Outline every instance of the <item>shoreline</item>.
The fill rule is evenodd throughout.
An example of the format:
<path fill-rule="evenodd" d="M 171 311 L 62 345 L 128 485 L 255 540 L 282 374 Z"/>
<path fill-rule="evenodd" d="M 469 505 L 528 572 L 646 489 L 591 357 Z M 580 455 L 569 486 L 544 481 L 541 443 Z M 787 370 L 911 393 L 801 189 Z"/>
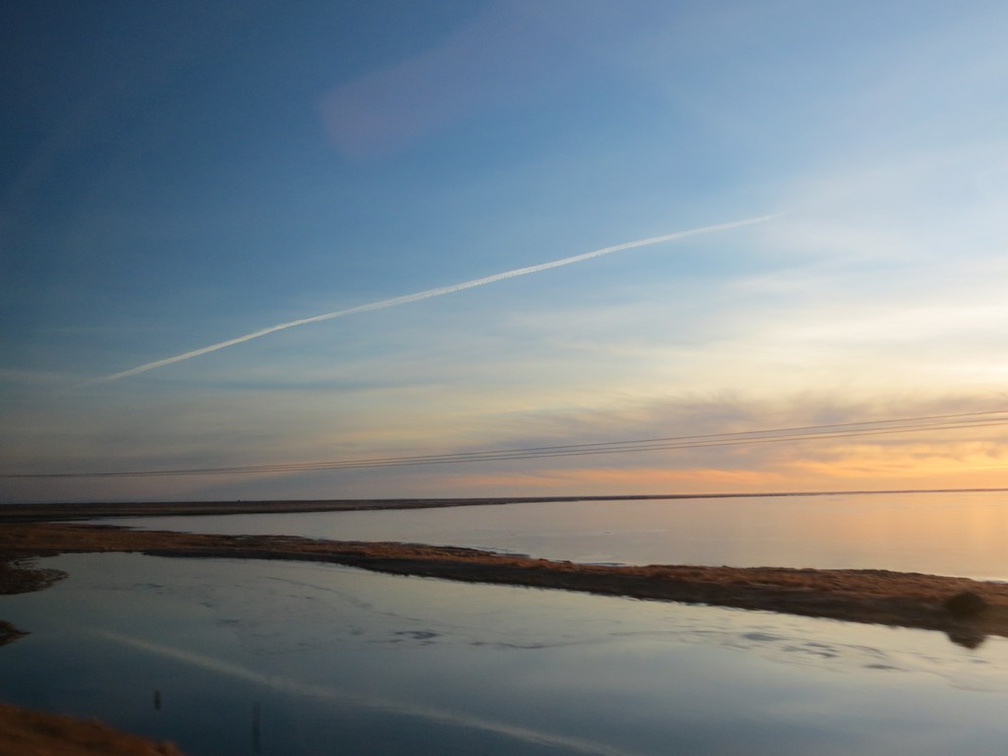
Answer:
<path fill-rule="evenodd" d="M 326 541 L 290 536 L 240 536 L 125 529 L 110 525 L 43 523 L 14 523 L 0 529 L 0 593 L 42 589 L 61 577 L 52 570 L 32 569 L 24 560 L 70 553 L 135 552 L 164 557 L 295 560 L 324 562 L 388 573 L 480 583 L 500 584 L 765 611 L 857 622 L 942 631 L 957 643 L 975 647 L 988 635 L 1008 636 L 1008 584 L 968 579 L 881 570 L 707 567 L 691 565 L 620 566 L 584 564 L 499 554 L 469 548 L 383 542 Z M 950 598 L 971 594 L 977 601 L 964 607 L 946 604 Z M 4 592 L 5 581 L 18 588 Z"/>
<path fill-rule="evenodd" d="M 246 514 L 268 514 L 442 508 L 530 503 L 557 503 L 587 501 L 603 502 L 672 500 L 745 499 L 783 497 L 812 497 L 954 493 L 1008 493 L 1008 487 L 973 488 L 799 491 L 763 492 L 711 492 L 655 494 L 424 498 L 300 500 L 271 500 L 59 503 L 28 504 L 22 503 L 0 504 L 0 523 L 68 521 L 123 517 L 195 516 Z"/>

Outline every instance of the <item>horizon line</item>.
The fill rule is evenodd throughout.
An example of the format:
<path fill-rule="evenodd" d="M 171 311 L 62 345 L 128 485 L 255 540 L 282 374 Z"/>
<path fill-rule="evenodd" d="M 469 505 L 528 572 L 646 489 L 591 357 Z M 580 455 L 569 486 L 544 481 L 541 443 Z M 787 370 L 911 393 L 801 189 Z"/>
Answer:
<path fill-rule="evenodd" d="M 29 510 L 43 510 L 34 516 L 45 516 L 45 510 L 67 508 L 106 508 L 107 515 L 89 513 L 94 517 L 115 516 L 114 510 L 136 507 L 148 508 L 153 511 L 138 513 L 123 513 L 118 516 L 171 516 L 179 514 L 198 515 L 227 514 L 217 511 L 157 512 L 174 508 L 195 507 L 228 507 L 229 513 L 240 514 L 242 508 L 254 508 L 268 514 L 263 508 L 274 507 L 276 512 L 321 511 L 328 509 L 354 511 L 353 505 L 379 505 L 372 508 L 399 509 L 499 505 L 511 503 L 558 503 L 584 501 L 625 501 L 779 497 L 947 493 L 987 493 L 1008 492 L 1008 486 L 968 487 L 802 490 L 756 492 L 686 492 L 641 494 L 493 496 L 349 498 L 339 499 L 272 499 L 254 500 L 232 499 L 209 500 L 81 502 L 48 502 L 34 503 L 20 502 L 0 503 L 0 520 L 6 519 L 3 511 L 19 510 L 23 516 L 30 516 Z M 301 510 L 305 505 L 313 508 Z M 64 511 L 55 514 L 68 514 Z"/>

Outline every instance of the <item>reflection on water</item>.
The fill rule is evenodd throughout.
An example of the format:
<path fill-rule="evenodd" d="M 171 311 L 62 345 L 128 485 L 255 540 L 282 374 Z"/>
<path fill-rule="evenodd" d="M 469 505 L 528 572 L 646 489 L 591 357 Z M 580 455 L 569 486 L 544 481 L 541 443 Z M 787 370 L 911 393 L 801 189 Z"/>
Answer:
<path fill-rule="evenodd" d="M 1004 492 L 960 494 L 897 494 L 603 502 L 594 501 L 497 505 L 423 510 L 127 519 L 111 522 L 149 528 L 237 534 L 278 534 L 349 540 L 390 540 L 476 547 L 579 562 L 612 562 L 634 564 L 685 564 L 843 568 L 873 568 L 992 579 L 1008 579 L 1008 498 Z"/>
<path fill-rule="evenodd" d="M 975 651 L 953 646 L 940 634 L 750 612 L 501 586 L 484 586 L 374 574 L 329 565 L 228 560 L 201 561 L 116 554 L 65 556 L 42 561 L 72 576 L 46 592 L 0 598 L 0 614 L 33 634 L 0 650 L 0 700 L 108 720 L 123 728 L 177 742 L 191 754 L 605 754 L 894 754 L 1001 753 L 1008 729 L 1003 713 L 1008 697 L 1008 641 L 994 637 Z"/>

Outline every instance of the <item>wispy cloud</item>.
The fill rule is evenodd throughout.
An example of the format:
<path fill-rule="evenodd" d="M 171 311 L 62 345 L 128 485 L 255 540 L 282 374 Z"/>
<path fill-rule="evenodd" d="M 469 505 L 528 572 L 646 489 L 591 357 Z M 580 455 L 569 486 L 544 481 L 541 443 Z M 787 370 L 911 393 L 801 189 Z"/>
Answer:
<path fill-rule="evenodd" d="M 379 310 L 460 292 L 500 281 L 557 268 L 624 251 L 674 241 L 693 236 L 724 231 L 769 221 L 779 215 L 767 215 L 737 221 L 701 227 L 614 245 L 585 253 L 527 267 L 519 268 L 451 285 L 426 290 L 412 294 L 380 300 L 362 305 L 278 324 L 194 350 L 145 364 L 96 379 L 92 383 L 109 382 L 136 375 L 214 352 L 284 330 L 352 315 Z"/>

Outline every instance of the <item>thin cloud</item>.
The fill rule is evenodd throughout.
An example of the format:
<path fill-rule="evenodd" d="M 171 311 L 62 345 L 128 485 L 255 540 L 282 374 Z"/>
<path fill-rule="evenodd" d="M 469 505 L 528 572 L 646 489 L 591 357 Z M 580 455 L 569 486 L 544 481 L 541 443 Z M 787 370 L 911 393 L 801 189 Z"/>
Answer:
<path fill-rule="evenodd" d="M 163 470 L 98 472 L 0 474 L 0 478 L 123 477 L 300 473 L 324 470 L 379 468 L 491 462 L 702 449 L 710 447 L 728 447 L 897 435 L 990 427 L 1004 427 L 1008 422 L 1008 410 L 986 411 L 861 421 L 693 435 L 682 435 L 653 438 L 477 451 L 314 462 L 278 463 L 239 467 L 201 468 Z"/>
<path fill-rule="evenodd" d="M 769 221 L 780 216 L 776 214 L 696 228 L 619 244 L 541 264 L 515 269 L 468 281 L 383 300 L 275 325 L 207 346 L 95 379 L 90 384 L 109 382 L 133 376 L 240 344 L 283 330 L 361 313 L 383 309 L 455 293 L 504 280 L 565 266 L 614 253 L 677 240 L 689 237 L 728 230 Z"/>

